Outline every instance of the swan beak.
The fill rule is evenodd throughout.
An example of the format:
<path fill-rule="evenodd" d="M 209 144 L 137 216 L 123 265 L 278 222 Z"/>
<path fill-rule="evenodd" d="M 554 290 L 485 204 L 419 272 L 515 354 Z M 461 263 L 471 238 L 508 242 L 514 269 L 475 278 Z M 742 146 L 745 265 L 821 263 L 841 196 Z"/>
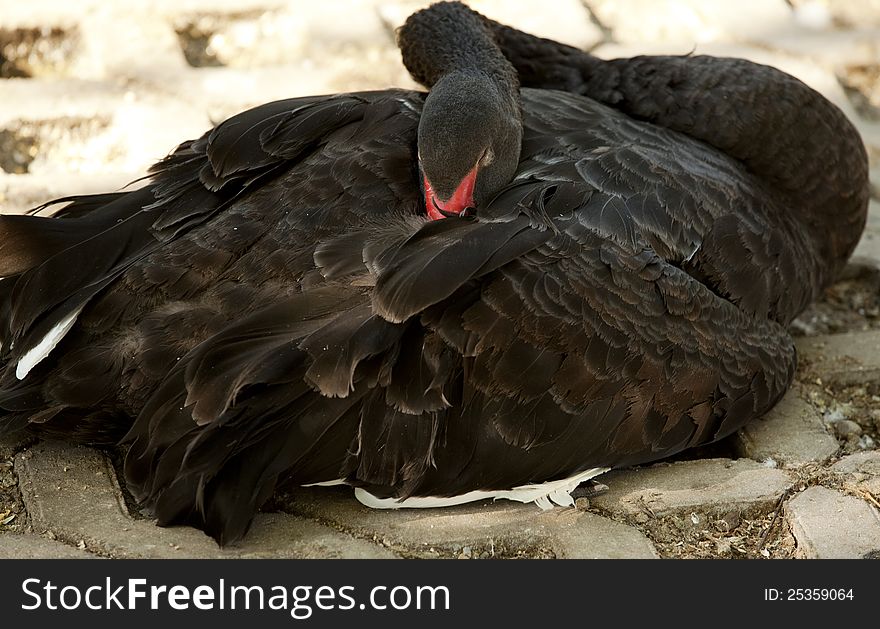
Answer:
<path fill-rule="evenodd" d="M 474 207 L 473 193 L 478 169 L 476 165 L 461 181 L 452 195 L 445 201 L 436 195 L 428 179 L 424 177 L 425 200 L 428 215 L 433 221 L 462 214 L 466 208 Z"/>

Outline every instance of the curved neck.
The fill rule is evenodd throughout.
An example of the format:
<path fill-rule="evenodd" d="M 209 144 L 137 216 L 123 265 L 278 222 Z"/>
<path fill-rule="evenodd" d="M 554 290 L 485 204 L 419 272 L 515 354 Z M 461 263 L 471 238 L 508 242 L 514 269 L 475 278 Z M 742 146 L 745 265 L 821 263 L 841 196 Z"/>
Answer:
<path fill-rule="evenodd" d="M 398 44 L 405 66 L 414 79 L 428 88 L 433 87 L 443 76 L 456 72 L 483 72 L 498 86 L 500 92 L 518 99 L 519 81 L 517 72 L 501 51 L 482 16 L 459 3 L 440 3 L 411 15 L 397 33 Z"/>

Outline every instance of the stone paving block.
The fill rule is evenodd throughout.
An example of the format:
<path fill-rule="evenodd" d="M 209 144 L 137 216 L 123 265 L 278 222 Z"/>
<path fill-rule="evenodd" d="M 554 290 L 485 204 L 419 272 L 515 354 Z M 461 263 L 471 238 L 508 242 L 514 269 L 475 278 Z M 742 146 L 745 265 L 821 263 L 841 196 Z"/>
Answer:
<path fill-rule="evenodd" d="M 568 509 L 559 514 L 551 538 L 553 547 L 557 549 L 557 556 L 568 558 L 589 559 L 622 559 L 655 558 L 659 556 L 650 540 L 637 529 L 592 513 L 580 513 L 572 509 Z"/>
<path fill-rule="evenodd" d="M 146 6 L 139 10 L 115 11 L 106 6 L 83 15 L 78 24 L 81 46 L 79 56 L 73 70 L 79 77 L 94 79 L 115 79 L 126 77 L 161 83 L 162 77 L 170 72 L 183 71 L 186 67 L 186 62 L 172 25 L 168 20 L 156 19 Z"/>
<path fill-rule="evenodd" d="M 845 386 L 880 381 L 880 331 L 861 331 L 856 332 L 800 338 L 796 340 L 802 370 L 810 378 L 819 378 L 825 384 L 834 384 Z"/>
<path fill-rule="evenodd" d="M 5 26 L 34 25 L 41 25 L 46 23 L 48 19 L 78 21 L 88 14 L 99 13 L 115 15 L 143 12 L 162 19 L 183 14 L 208 13 L 241 13 L 282 8 L 286 6 L 300 4 L 299 0 L 149 0 L 135 0 L 122 3 L 109 3 L 104 0 L 78 0 L 74 2 L 67 2 L 56 0 L 30 0 L 26 2 L 14 2 L 3 0 L 3 21 Z"/>
<path fill-rule="evenodd" d="M 846 456 L 830 467 L 830 471 L 845 475 L 843 479 L 843 489 L 850 494 L 863 499 L 875 507 L 880 507 L 880 451 L 861 452 Z"/>
<path fill-rule="evenodd" d="M 825 10 L 839 27 L 864 26 L 870 24 L 880 26 L 880 0 L 790 0 L 793 6 L 800 9 L 812 7 Z"/>
<path fill-rule="evenodd" d="M 792 477 L 785 471 L 766 467 L 759 463 L 744 459 L 705 459 L 661 464 L 642 468 L 614 471 L 602 476 L 602 483 L 609 485 L 609 492 L 591 498 L 591 503 L 600 509 L 620 516 L 629 517 L 647 513 L 656 516 L 688 513 L 695 510 L 716 512 L 771 507 L 793 484 Z"/>
<path fill-rule="evenodd" d="M 857 127 L 860 133 L 868 151 L 870 162 L 876 165 L 880 159 L 880 123 L 863 119 L 857 121 Z"/>
<path fill-rule="evenodd" d="M 112 3 L 97 3 L 88 0 L 74 3 L 51 2 L 5 3 L 16 5 L 12 7 L 4 7 L 4 27 L 9 28 L 56 28 L 56 37 L 65 37 L 69 48 L 63 67 L 48 75 L 63 74 L 98 80 L 121 76 L 135 77 L 145 72 L 149 74 L 161 67 L 167 71 L 173 68 L 183 69 L 185 62 L 171 22 L 151 9 L 149 5 L 129 3 L 117 6 Z"/>
<path fill-rule="evenodd" d="M 736 434 L 736 442 L 738 450 L 741 455 L 760 461 L 772 460 L 782 465 L 795 467 L 810 463 L 826 461 L 840 449 L 836 439 L 827 432 L 821 416 L 816 409 L 804 400 L 797 388 L 792 388 L 767 415 L 749 423 Z"/>
<path fill-rule="evenodd" d="M 753 39 L 779 52 L 817 61 L 826 65 L 838 67 L 851 64 L 862 64 L 873 63 L 877 57 L 877 42 L 880 35 L 880 29 L 863 25 L 853 29 L 837 30 L 830 24 L 823 26 L 800 19 L 804 15 L 794 12 L 794 23 L 787 28 L 776 32 L 757 33 Z M 815 16 L 817 23 L 822 21 L 821 16 Z"/>
<path fill-rule="evenodd" d="M 313 47 L 317 44 L 325 46 L 329 44 L 340 44 L 350 50 L 353 44 L 364 46 L 371 46 L 382 43 L 395 48 L 393 35 L 383 20 L 375 2 L 363 2 L 363 0 L 341 0 L 328 3 L 288 3 L 285 12 L 301 20 L 305 26 Z"/>
<path fill-rule="evenodd" d="M 785 507 L 785 515 L 798 545 L 797 553 L 800 557 L 827 559 L 853 559 L 880 556 L 880 517 L 877 510 L 864 501 L 824 487 L 815 486 L 807 489 L 789 501 Z"/>
<path fill-rule="evenodd" d="M 793 17 L 784 0 L 741 0 L 735 3 L 724 0 L 585 0 L 601 24 L 612 31 L 614 40 L 627 43 L 639 43 L 647 41 L 677 41 L 690 43 L 723 40 L 742 40 L 753 39 L 772 33 L 790 29 L 794 24 Z"/>
<path fill-rule="evenodd" d="M 463 552 L 465 556 L 510 556 L 520 554 L 530 556 L 543 555 L 543 550 L 551 550 L 556 557 L 579 558 L 650 558 L 658 556 L 650 541 L 636 529 L 600 516 L 570 508 L 556 508 L 543 512 L 534 505 L 505 501 L 473 503 L 441 509 L 374 510 L 364 506 L 355 500 L 351 488 L 300 488 L 292 494 L 289 509 L 300 515 L 326 522 L 362 537 L 372 538 L 408 554 L 426 557 L 456 555 Z"/>
<path fill-rule="evenodd" d="M 110 115 L 124 102 L 126 90 L 119 86 L 101 82 L 89 82 L 77 79 L 59 79 L 51 81 L 37 81 L 29 79 L 9 79 L 0 81 L 0 127 L 7 127 L 11 122 L 21 118 L 32 120 L 59 118 L 75 118 L 99 114 Z"/>
<path fill-rule="evenodd" d="M 831 471 L 842 473 L 855 473 L 876 476 L 880 476 L 880 451 L 870 451 L 852 454 L 844 457 L 830 467 Z"/>
<path fill-rule="evenodd" d="M 105 173 L 90 175 L 68 173 L 49 175 L 5 175 L 0 172 L 0 213 L 7 214 L 25 212 L 45 203 L 47 200 L 71 195 L 99 193 L 120 189 L 135 190 L 144 184 L 140 183 L 127 187 L 129 183 L 142 176 L 143 172 L 137 173 Z"/>
<path fill-rule="evenodd" d="M 853 64 L 873 64 L 877 62 L 878 53 L 877 42 L 880 37 L 880 23 L 871 28 L 843 31 L 827 31 L 812 37 L 808 35 L 800 37 L 791 36 L 780 39 L 778 47 L 790 54 L 797 54 L 816 59 L 824 63 L 836 66 L 841 66 Z"/>
<path fill-rule="evenodd" d="M 297 0 L 150 0 L 143 3 L 150 9 L 164 15 L 174 15 L 184 13 L 204 13 L 215 12 L 240 13 L 283 8 L 291 5 L 295 6 L 303 4 Z M 98 4 L 105 4 L 105 0 L 85 0 Z M 52 0 L 39 0 L 43 2 L 52 2 Z"/>
<path fill-rule="evenodd" d="M 49 539 L 34 535 L 24 534 L 0 534 L 0 558 L 5 559 L 94 559 L 98 557 L 83 550 Z"/>
<path fill-rule="evenodd" d="M 174 27 L 179 39 L 178 43 L 190 65 L 199 68 L 216 65 L 252 68 L 283 64 L 295 64 L 302 60 L 312 64 L 325 65 L 351 60 L 358 66 L 374 66 L 376 60 L 368 58 L 369 52 L 381 49 L 396 52 L 393 34 L 380 17 L 373 3 L 360 0 L 336 0 L 328 3 L 291 3 L 275 8 L 267 7 L 254 11 L 209 11 L 179 12 L 168 20 Z"/>
<path fill-rule="evenodd" d="M 198 137 L 211 126 L 208 109 L 205 102 L 195 96 L 192 103 L 157 96 L 147 91 L 121 90 L 70 79 L 54 82 L 49 86 L 31 81 L 15 80 L 0 82 L 0 130 L 31 144 L 34 152 L 26 167 L 29 174 L 56 176 L 71 173 L 90 175 L 118 172 L 143 174 L 147 167 L 170 152 L 183 140 Z M 34 103 L 27 108 L 21 107 L 22 102 Z M 76 93 L 78 98 L 70 98 L 70 93 Z"/>
<path fill-rule="evenodd" d="M 857 246 L 854 255 L 868 258 L 880 263 L 880 202 L 876 201 L 871 201 L 869 205 L 869 213 L 865 230 L 860 241 Z"/>
<path fill-rule="evenodd" d="M 374 559 L 393 559 L 399 557 L 393 552 L 369 541 L 360 540 L 321 524 L 286 514 L 264 513 L 257 515 L 247 537 L 222 551 L 232 556 L 243 558 L 290 558 L 313 559 L 317 558 Z M 215 553 L 219 551 L 212 540 L 208 540 Z M 199 531 L 186 529 L 201 536 Z M 179 526 L 174 531 L 182 530 Z"/>
<path fill-rule="evenodd" d="M 256 519 L 248 536 L 241 542 L 222 549 L 200 531 L 187 527 L 160 528 L 153 521 L 133 519 L 129 516 L 111 464 L 99 451 L 67 446 L 57 442 L 41 442 L 16 457 L 16 468 L 24 501 L 36 533 L 52 533 L 56 538 L 106 556 L 129 558 L 317 557 L 392 558 L 394 554 L 376 545 L 349 537 L 322 525 L 299 518 L 276 514 L 262 514 Z"/>

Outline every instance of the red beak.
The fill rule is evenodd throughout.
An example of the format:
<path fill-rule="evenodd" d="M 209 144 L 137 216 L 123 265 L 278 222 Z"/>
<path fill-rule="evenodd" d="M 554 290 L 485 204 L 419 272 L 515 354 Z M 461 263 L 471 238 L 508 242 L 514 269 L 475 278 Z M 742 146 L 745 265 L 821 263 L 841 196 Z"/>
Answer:
<path fill-rule="evenodd" d="M 435 193 L 427 177 L 424 178 L 425 196 L 428 217 L 435 220 L 446 218 L 450 215 L 458 215 L 467 208 L 474 206 L 473 194 L 477 172 L 476 165 L 462 180 L 450 198 L 444 202 Z"/>

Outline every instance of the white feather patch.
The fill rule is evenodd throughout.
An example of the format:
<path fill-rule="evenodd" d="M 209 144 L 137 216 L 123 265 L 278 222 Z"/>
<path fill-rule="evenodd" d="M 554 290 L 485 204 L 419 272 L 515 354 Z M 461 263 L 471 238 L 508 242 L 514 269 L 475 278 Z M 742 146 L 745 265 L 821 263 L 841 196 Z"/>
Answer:
<path fill-rule="evenodd" d="M 300 485 L 303 487 L 322 487 L 343 485 L 347 482 L 343 479 L 335 479 L 337 480 L 324 481 L 315 483 Z"/>
<path fill-rule="evenodd" d="M 16 370 L 16 376 L 19 380 L 23 380 L 31 370 L 49 354 L 72 327 L 81 311 L 82 306 L 56 324 L 36 346 L 26 352 L 22 358 L 18 362 Z"/>
<path fill-rule="evenodd" d="M 355 488 L 355 497 L 363 504 L 374 509 L 420 508 L 447 507 L 487 499 L 506 499 L 525 503 L 534 502 L 543 510 L 551 509 L 554 503 L 560 506 L 571 506 L 575 503 L 570 494 L 580 483 L 606 472 L 611 468 L 593 468 L 568 478 L 537 484 L 523 485 L 507 490 L 490 491 L 478 490 L 451 497 L 412 497 L 402 500 L 391 498 L 378 498 L 362 488 Z"/>

